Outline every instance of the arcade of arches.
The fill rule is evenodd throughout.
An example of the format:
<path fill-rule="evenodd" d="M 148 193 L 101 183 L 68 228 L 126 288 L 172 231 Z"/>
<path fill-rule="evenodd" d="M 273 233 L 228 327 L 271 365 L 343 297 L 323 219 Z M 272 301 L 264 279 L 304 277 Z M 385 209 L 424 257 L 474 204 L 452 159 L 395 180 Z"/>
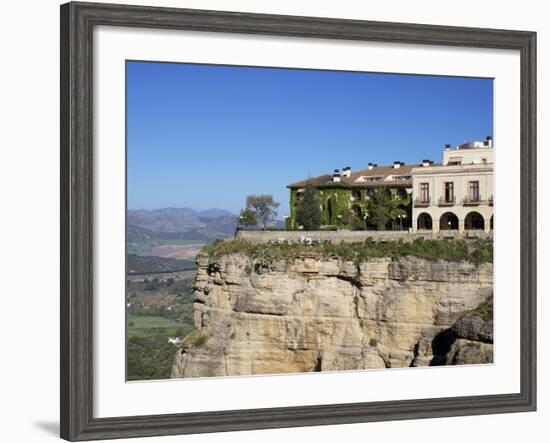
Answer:
<path fill-rule="evenodd" d="M 466 216 L 463 222 L 464 230 L 485 230 L 488 223 L 489 229 L 493 230 L 494 216 L 491 216 L 489 220 L 485 220 L 481 214 L 475 211 L 471 211 Z M 438 226 L 439 230 L 459 230 L 460 226 L 460 222 L 458 216 L 452 212 L 449 211 L 440 216 Z M 433 231 L 433 220 L 430 214 L 423 212 L 418 215 L 417 222 L 417 229 L 421 231 Z"/>

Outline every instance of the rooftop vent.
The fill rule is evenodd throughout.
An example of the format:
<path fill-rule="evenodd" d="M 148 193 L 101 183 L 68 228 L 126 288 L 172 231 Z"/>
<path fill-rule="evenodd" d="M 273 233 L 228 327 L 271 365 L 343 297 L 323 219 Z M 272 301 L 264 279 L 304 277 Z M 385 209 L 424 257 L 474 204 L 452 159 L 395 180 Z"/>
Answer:
<path fill-rule="evenodd" d="M 371 170 L 375 167 L 377 166 L 377 165 L 371 162 L 369 162 L 368 165 L 368 169 Z"/>
<path fill-rule="evenodd" d="M 451 144 L 445 144 L 445 150 L 450 150 L 451 148 Z"/>
<path fill-rule="evenodd" d="M 487 135 L 486 140 L 484 144 L 488 147 L 493 147 L 492 137 Z"/>
<path fill-rule="evenodd" d="M 334 171 L 332 175 L 332 181 L 336 183 L 340 182 L 341 180 L 339 169 L 334 169 Z"/>
<path fill-rule="evenodd" d="M 433 165 L 433 161 L 429 160 L 430 159 L 426 159 L 422 161 L 422 167 L 431 167 L 429 166 Z"/>
<path fill-rule="evenodd" d="M 350 177 L 351 173 L 351 167 L 348 166 L 343 168 L 343 176 L 346 177 Z"/>

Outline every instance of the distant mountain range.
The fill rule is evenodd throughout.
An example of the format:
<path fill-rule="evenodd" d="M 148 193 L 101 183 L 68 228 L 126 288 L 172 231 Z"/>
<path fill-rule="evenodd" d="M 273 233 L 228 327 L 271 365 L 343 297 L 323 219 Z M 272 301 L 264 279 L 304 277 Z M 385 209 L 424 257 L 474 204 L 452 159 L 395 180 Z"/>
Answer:
<path fill-rule="evenodd" d="M 129 210 L 127 214 L 127 234 L 129 242 L 149 241 L 157 239 L 162 240 L 191 240 L 209 243 L 218 238 L 227 238 L 234 235 L 238 217 L 227 210 L 219 209 L 211 209 L 200 211 L 189 208 L 163 208 L 152 210 Z"/>
<path fill-rule="evenodd" d="M 189 208 L 164 208 L 151 210 L 127 210 L 127 242 L 137 244 L 169 244 L 171 240 L 176 242 L 187 241 L 209 243 L 217 239 L 230 238 L 234 236 L 237 226 L 238 216 L 226 210 L 215 208 L 201 211 Z M 283 221 L 277 220 L 273 225 L 280 228 L 284 225 Z"/>

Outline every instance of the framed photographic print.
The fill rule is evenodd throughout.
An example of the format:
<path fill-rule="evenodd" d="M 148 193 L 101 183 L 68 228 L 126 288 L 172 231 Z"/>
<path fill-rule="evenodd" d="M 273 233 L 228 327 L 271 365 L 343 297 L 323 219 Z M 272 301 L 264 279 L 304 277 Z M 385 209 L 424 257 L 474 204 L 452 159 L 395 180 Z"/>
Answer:
<path fill-rule="evenodd" d="M 70 2 L 61 7 L 61 436 L 70 441 L 528 411 L 536 409 L 536 87 L 535 34 L 531 32 Z"/>

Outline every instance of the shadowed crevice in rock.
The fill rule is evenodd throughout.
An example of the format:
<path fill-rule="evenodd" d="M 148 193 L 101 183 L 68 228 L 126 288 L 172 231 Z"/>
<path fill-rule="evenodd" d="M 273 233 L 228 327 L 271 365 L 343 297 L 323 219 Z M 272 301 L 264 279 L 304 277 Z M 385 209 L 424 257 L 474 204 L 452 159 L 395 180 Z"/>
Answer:
<path fill-rule="evenodd" d="M 349 276 L 345 275 L 336 275 L 333 277 L 335 277 L 340 280 L 347 282 L 354 286 L 358 289 L 361 289 L 361 283 L 354 277 Z"/>
<path fill-rule="evenodd" d="M 322 370 L 322 357 L 323 356 L 319 355 L 316 362 L 315 361 L 315 365 L 312 371 L 313 372 L 321 372 Z"/>
<path fill-rule="evenodd" d="M 456 333 L 450 328 L 441 332 L 435 336 L 432 342 L 432 349 L 433 357 L 430 362 L 430 366 L 446 365 L 446 356 L 450 351 L 453 344 L 458 337 Z"/>

